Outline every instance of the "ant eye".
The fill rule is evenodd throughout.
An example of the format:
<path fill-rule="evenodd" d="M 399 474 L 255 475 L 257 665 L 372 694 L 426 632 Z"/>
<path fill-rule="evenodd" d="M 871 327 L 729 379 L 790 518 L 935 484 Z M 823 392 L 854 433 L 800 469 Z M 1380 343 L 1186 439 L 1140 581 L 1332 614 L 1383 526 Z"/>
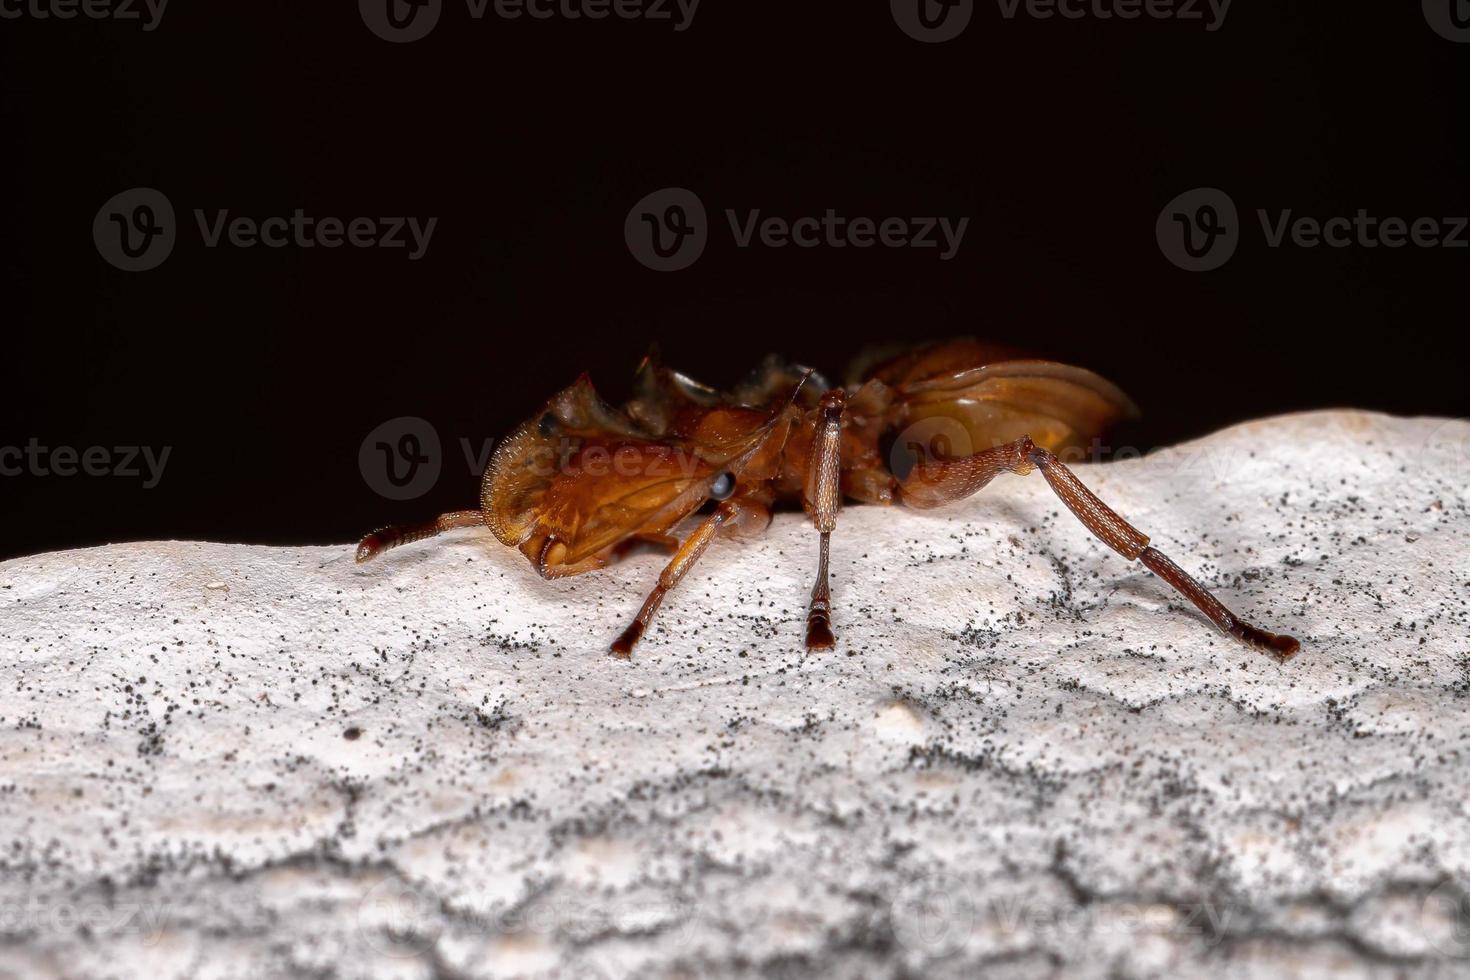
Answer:
<path fill-rule="evenodd" d="M 547 412 L 540 417 L 538 424 L 539 433 L 543 436 L 550 436 L 555 430 L 557 419 L 551 412 Z"/>
<path fill-rule="evenodd" d="M 732 496 L 736 488 L 736 479 L 732 473 L 725 471 L 715 478 L 711 485 L 709 493 L 711 498 L 722 501 Z"/>

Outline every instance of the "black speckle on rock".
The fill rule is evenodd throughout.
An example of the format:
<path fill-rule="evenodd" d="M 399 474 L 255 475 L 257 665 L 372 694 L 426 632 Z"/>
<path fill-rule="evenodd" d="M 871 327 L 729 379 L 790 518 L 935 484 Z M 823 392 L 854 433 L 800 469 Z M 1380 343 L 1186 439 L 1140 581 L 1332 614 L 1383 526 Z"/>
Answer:
<path fill-rule="evenodd" d="M 355 741 L 361 736 L 362 732 L 361 728 L 357 726 L 352 726 L 343 731 L 343 737 L 350 741 Z"/>

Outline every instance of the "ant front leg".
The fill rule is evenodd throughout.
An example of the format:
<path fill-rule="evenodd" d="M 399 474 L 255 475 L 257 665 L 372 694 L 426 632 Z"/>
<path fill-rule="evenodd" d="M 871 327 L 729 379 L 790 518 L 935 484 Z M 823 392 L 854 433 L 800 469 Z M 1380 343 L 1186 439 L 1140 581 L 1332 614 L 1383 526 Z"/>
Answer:
<path fill-rule="evenodd" d="M 841 501 L 841 434 L 846 395 L 841 389 L 832 389 L 822 397 L 821 415 L 808 457 L 803 492 L 803 505 L 819 534 L 819 562 L 808 613 L 806 644 L 807 649 L 828 649 L 836 645 L 831 626 L 831 609 L 829 585 L 829 547 Z"/>
<path fill-rule="evenodd" d="M 1062 502 L 1093 534 L 1128 560 L 1137 560 L 1171 585 L 1202 611 L 1218 628 L 1284 662 L 1297 653 L 1300 642 L 1289 636 L 1269 632 L 1243 621 L 1162 552 L 1150 546 L 1149 539 L 1096 497 L 1056 456 L 1024 436 L 1014 442 L 952 460 L 919 462 L 901 484 L 902 498 L 909 507 L 930 508 L 971 495 L 1003 471 L 1025 476 L 1037 467 Z"/>
<path fill-rule="evenodd" d="M 643 635 L 665 596 L 694 566 L 718 533 L 737 537 L 769 523 L 769 509 L 757 499 L 735 497 L 723 501 L 680 544 L 632 623 L 611 645 L 610 654 L 627 659 Z"/>

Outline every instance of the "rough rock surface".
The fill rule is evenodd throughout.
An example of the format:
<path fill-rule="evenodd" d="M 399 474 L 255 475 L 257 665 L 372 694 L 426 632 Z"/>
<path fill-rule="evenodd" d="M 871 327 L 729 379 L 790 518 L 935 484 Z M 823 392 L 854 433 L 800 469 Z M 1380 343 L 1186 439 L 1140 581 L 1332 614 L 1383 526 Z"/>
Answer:
<path fill-rule="evenodd" d="M 800 645 L 816 540 L 797 515 L 782 516 L 760 543 L 717 545 L 670 600 L 631 663 L 604 655 L 664 561 L 646 555 L 593 575 L 547 583 L 483 531 L 463 531 L 355 566 L 350 546 L 282 549 L 171 541 L 55 553 L 0 564 L 0 976 L 146 977 L 636 975 L 1021 976 L 1461 975 L 1470 970 L 1470 520 L 1470 424 L 1335 411 L 1257 422 L 1139 460 L 1079 467 L 1083 479 L 1244 616 L 1302 639 L 1302 654 L 1282 666 L 1219 635 L 1153 577 L 1091 539 L 1038 478 L 1003 477 L 971 501 L 930 513 L 848 508 L 832 541 L 837 650 L 806 656 Z"/>

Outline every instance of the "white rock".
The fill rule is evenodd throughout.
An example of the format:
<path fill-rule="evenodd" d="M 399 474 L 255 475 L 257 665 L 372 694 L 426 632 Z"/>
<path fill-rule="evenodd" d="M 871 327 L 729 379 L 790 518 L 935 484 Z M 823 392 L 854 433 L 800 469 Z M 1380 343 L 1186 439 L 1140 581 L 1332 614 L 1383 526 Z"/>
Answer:
<path fill-rule="evenodd" d="M 197 977 L 757 974 L 1011 976 L 1378 974 L 1403 966 L 1450 975 L 1470 968 L 1470 741 L 1470 424 L 1336 411 L 1252 423 L 1139 461 L 1080 467 L 1082 478 L 1246 618 L 1302 639 L 1302 654 L 1282 666 L 1220 635 L 1159 581 L 1089 537 L 1038 478 L 1003 477 L 976 498 L 938 513 L 849 507 L 832 542 L 837 651 L 808 657 L 800 644 L 817 543 L 799 515 L 783 515 L 760 543 L 717 545 L 668 601 L 631 663 L 605 656 L 664 560 L 646 555 L 593 575 L 547 583 L 485 532 L 463 531 L 355 566 L 350 546 L 290 549 L 179 542 L 124 544 L 0 563 L 0 862 L 0 975 Z"/>

